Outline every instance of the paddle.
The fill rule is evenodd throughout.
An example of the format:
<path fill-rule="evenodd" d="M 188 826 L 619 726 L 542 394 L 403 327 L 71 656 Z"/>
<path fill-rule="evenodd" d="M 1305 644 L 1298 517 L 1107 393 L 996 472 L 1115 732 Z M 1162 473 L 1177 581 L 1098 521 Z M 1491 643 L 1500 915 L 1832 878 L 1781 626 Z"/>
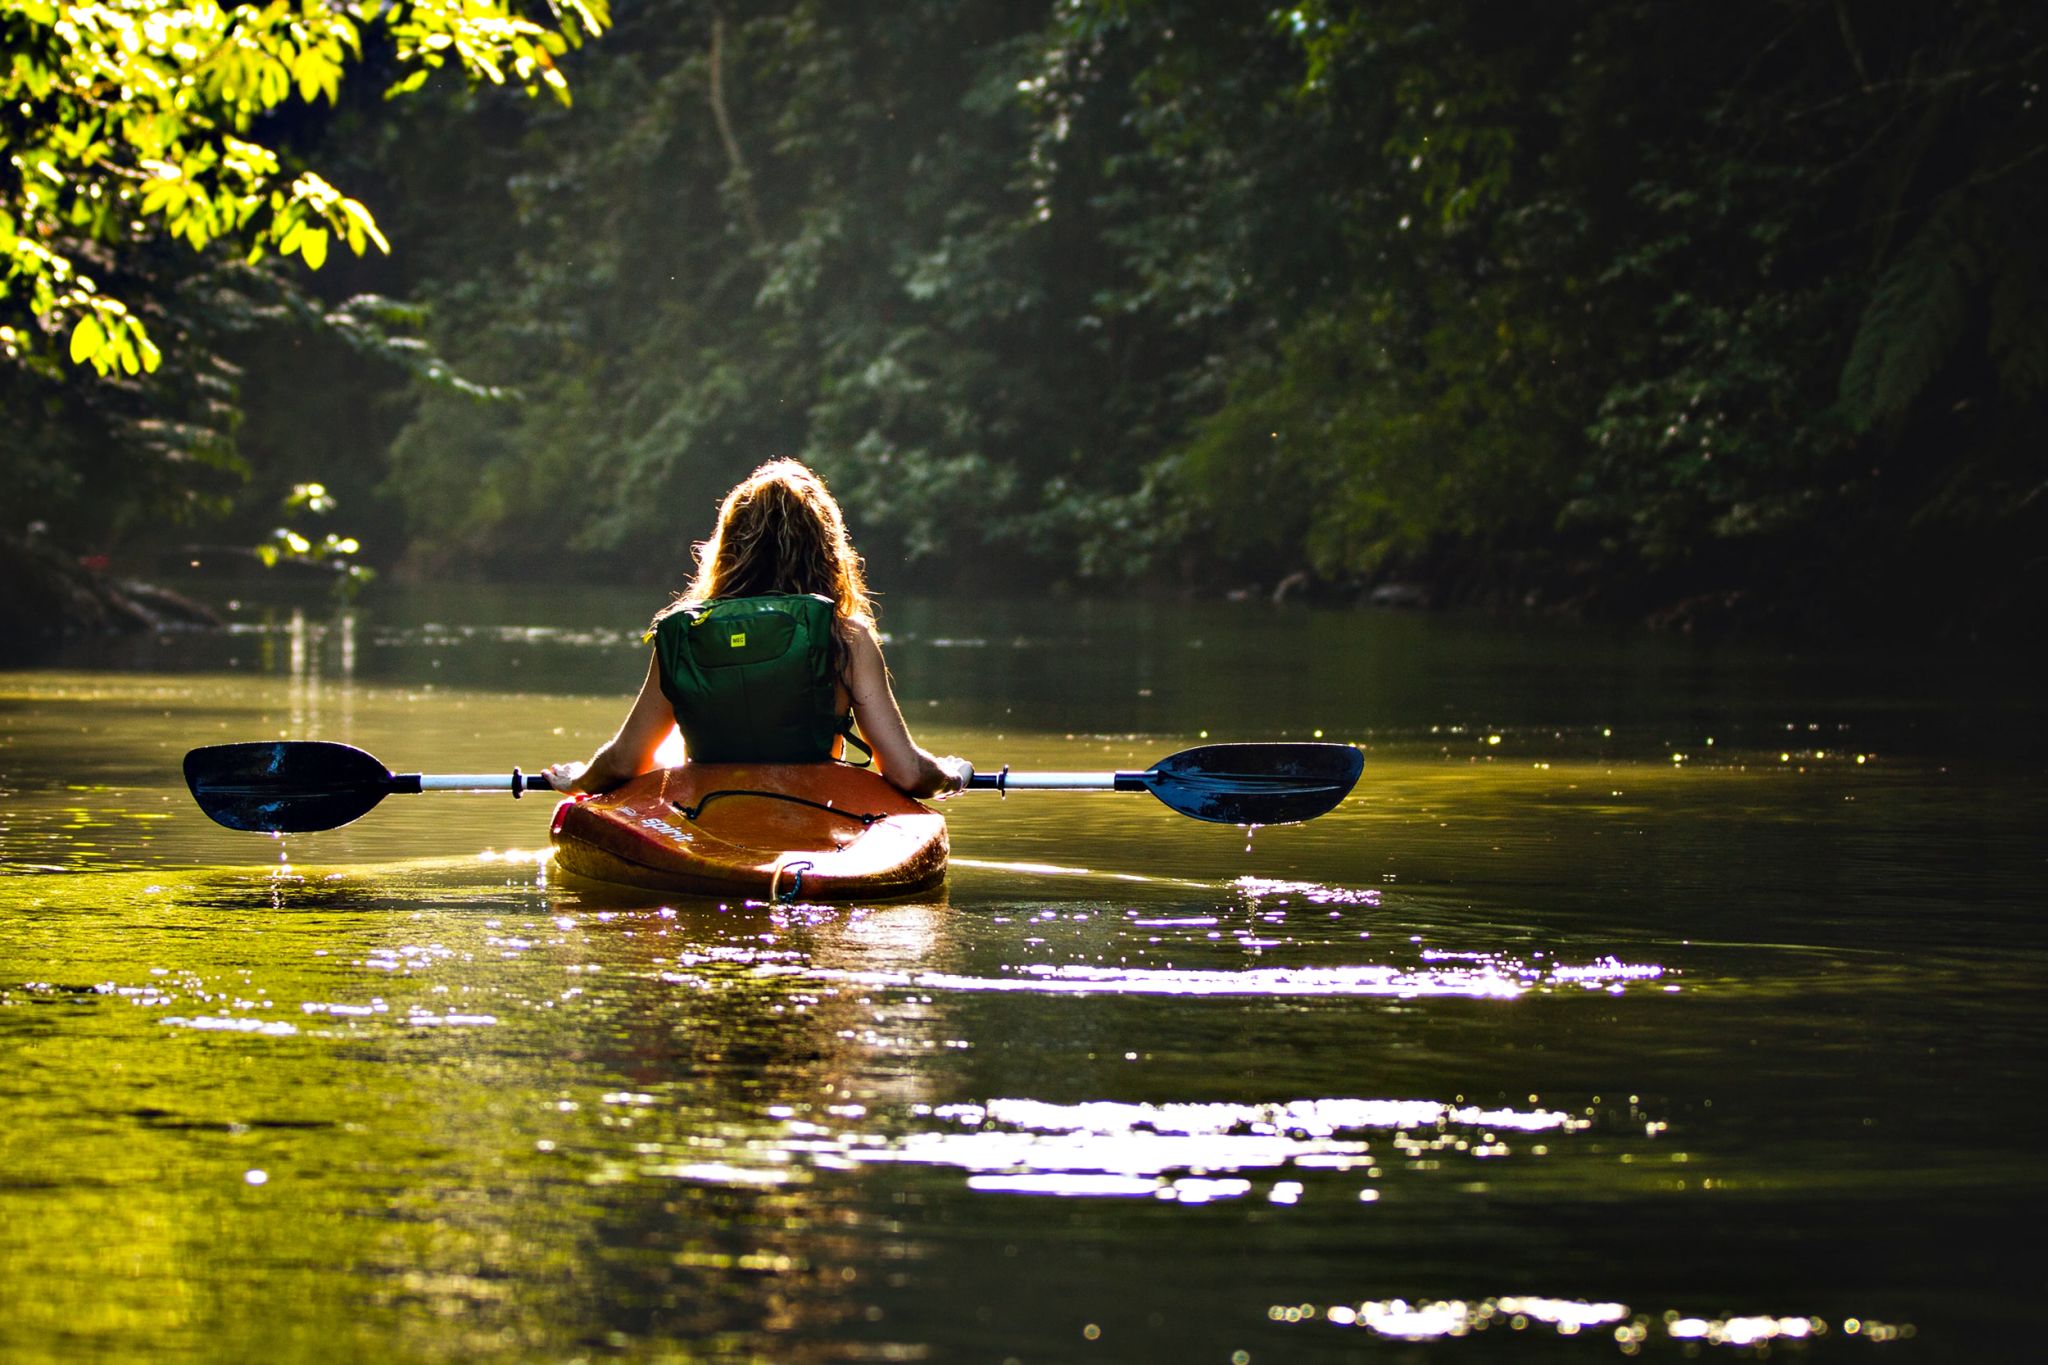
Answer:
<path fill-rule="evenodd" d="M 516 797 L 528 790 L 553 790 L 544 774 L 524 775 L 515 767 L 510 774 L 460 775 L 395 774 L 365 751 L 344 744 L 318 741 L 275 741 L 225 744 L 194 749 L 185 756 L 184 775 L 195 800 L 210 818 L 231 829 L 295 834 L 344 826 L 368 812 L 388 795 L 440 791 L 509 791 Z"/>
<path fill-rule="evenodd" d="M 1302 822 L 1332 810 L 1352 790 L 1363 769 L 1363 752 L 1343 744 L 1262 742 L 1205 745 L 1176 753 L 1143 770 L 1104 772 L 975 773 L 968 789 L 1148 791 L 1175 812 L 1200 820 L 1244 826 Z"/>
<path fill-rule="evenodd" d="M 441 791 L 524 791 L 553 789 L 544 775 L 508 774 L 395 774 L 364 750 L 328 741 L 273 741 L 208 746 L 189 751 L 183 764 L 187 784 L 201 809 L 217 823 L 238 830 L 294 834 L 335 828 L 361 817 L 389 795 Z M 1211 744 L 1175 753 L 1146 770 L 1100 772 L 978 773 L 970 779 L 969 790 L 1146 790 L 1177 812 L 1200 820 L 1245 825 L 1300 822 L 1328 812 L 1348 794 L 1362 772 L 1363 754 L 1347 745 L 1314 743 Z"/>

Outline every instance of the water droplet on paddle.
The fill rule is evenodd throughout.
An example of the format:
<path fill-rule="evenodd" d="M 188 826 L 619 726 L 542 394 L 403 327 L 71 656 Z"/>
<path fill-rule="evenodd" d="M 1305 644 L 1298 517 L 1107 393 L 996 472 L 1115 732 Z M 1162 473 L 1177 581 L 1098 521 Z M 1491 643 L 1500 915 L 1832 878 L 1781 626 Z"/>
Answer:
<path fill-rule="evenodd" d="M 1244 826 L 1247 838 L 1245 852 L 1249 855 L 1253 850 L 1253 841 L 1256 834 L 1263 826 L 1255 824 Z"/>

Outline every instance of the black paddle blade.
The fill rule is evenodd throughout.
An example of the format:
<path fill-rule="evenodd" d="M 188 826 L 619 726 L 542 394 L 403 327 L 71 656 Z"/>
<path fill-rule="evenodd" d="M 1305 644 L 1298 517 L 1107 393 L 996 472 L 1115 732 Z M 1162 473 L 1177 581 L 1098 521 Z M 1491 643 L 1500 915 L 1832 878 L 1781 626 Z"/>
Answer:
<path fill-rule="evenodd" d="M 393 788 L 393 775 L 370 754 L 353 747 L 328 741 L 235 743 L 197 748 L 186 755 L 183 774 L 201 810 L 216 822 L 231 829 L 278 833 L 310 832 L 340 827 L 368 812 Z"/>
<path fill-rule="evenodd" d="M 1143 775 L 1143 785 L 1173 810 L 1199 820 L 1242 825 L 1265 825 L 1306 821 L 1334 809 L 1355 786 L 1363 767 L 1363 752 L 1345 744 L 1275 742 L 1207 745 L 1173 754 Z"/>

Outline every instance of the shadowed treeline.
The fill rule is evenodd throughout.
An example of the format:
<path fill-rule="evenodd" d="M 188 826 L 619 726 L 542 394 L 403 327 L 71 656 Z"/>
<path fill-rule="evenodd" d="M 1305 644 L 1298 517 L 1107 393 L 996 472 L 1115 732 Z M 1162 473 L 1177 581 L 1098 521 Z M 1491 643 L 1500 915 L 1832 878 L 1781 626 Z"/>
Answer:
<path fill-rule="evenodd" d="M 1731 6 L 1314 2 L 1269 9 L 1211 0 L 1085 0 L 1033 8 L 997 0 L 913 0 L 879 9 L 769 0 L 622 4 L 613 33 L 565 58 L 574 107 L 436 85 L 389 106 L 369 92 L 291 133 L 376 211 L 398 249 L 387 263 L 334 263 L 317 281 L 331 302 L 370 290 L 419 306 L 357 305 L 354 332 L 285 333 L 286 306 L 232 297 L 254 319 L 216 344 L 198 333 L 158 398 L 198 432 L 183 462 L 131 448 L 122 492 L 49 472 L 113 459 L 73 376 L 6 375 L 11 485 L 82 544 L 149 530 L 152 509 L 205 491 L 261 515 L 293 480 L 325 478 L 373 555 L 429 571 L 512 574 L 677 564 L 725 485 L 765 455 L 799 454 L 833 479 L 870 554 L 924 583 L 1318 589 L 1342 597 L 1397 584 L 1439 601 L 1515 602 L 1693 624 L 1733 615 L 1854 624 L 1894 612 L 1973 630 L 2038 601 L 2048 297 L 2036 240 L 2044 204 L 2043 25 L 2036 8 L 2009 2 L 1876 10 L 1827 0 L 1744 0 Z M 207 317 L 187 262 L 166 274 L 163 295 Z"/>

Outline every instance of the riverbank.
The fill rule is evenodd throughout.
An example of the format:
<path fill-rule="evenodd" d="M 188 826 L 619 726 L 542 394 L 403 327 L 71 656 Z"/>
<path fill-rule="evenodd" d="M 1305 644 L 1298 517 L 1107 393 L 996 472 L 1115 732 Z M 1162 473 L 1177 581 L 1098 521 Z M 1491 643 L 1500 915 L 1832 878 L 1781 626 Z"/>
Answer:
<path fill-rule="evenodd" d="M 1959 567 L 1960 555 L 1923 554 L 1885 565 L 1765 562 L 1725 564 L 1719 572 L 1633 572 L 1587 567 L 1523 574 L 1478 568 L 1464 562 L 1413 563 L 1384 578 L 1334 581 L 1301 570 L 1205 593 L 1192 589 L 1179 595 L 1342 609 L 1469 613 L 1718 640 L 1855 646 L 1880 637 L 1973 651 L 2013 652 L 2043 624 L 2043 563 L 2015 563 L 2003 573 L 1980 561 Z"/>
<path fill-rule="evenodd" d="M 1974 584 L 1932 568 L 1842 582 L 1843 574 L 1730 572 L 1714 587 L 1702 576 L 1625 575 L 1591 569 L 1516 576 L 1448 562 L 1409 565 L 1397 574 L 1374 580 L 1332 580 L 1300 568 L 1234 584 L 1049 584 L 1035 594 L 1067 600 L 1151 599 L 1163 602 L 1287 606 L 1342 611 L 1472 615 L 1724 641 L 1856 645 L 1877 638 L 1905 639 L 1941 647 L 2008 653 L 2041 616 L 2040 594 L 2030 590 L 2024 571 Z M 0 603 L 0 662 L 19 662 L 64 639 L 216 629 L 224 623 L 220 612 L 200 599 L 212 589 L 238 598 L 247 578 L 223 567 L 243 559 L 214 547 L 188 573 L 185 553 L 155 566 L 195 594 L 104 570 L 42 538 L 0 535 L 0 574 L 14 589 Z M 891 597 L 933 590 L 931 565 L 897 563 L 870 575 Z M 949 575 L 937 591 L 983 598 L 1017 596 L 1014 582 L 993 593 L 972 569 Z M 549 582 L 563 590 L 607 585 L 601 572 L 555 562 Z M 448 580 L 448 576 L 408 573 L 403 564 L 391 573 L 392 584 Z M 670 585 L 648 581 L 650 601 Z"/>
<path fill-rule="evenodd" d="M 183 594 L 151 583 L 109 576 L 42 538 L 0 534 L 0 577 L 11 589 L 0 597 L 0 659 L 18 655 L 39 644 L 69 636 L 220 628 L 223 619 L 212 608 Z"/>

